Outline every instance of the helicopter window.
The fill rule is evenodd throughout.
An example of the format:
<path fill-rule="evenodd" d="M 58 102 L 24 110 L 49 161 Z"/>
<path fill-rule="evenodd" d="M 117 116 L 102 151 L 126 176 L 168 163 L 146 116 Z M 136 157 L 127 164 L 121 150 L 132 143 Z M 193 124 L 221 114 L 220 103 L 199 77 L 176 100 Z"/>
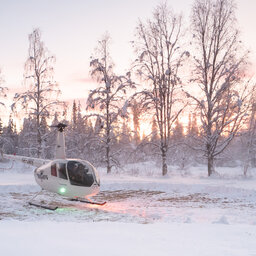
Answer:
<path fill-rule="evenodd" d="M 67 179 L 66 166 L 66 164 L 64 163 L 59 163 L 59 168 L 58 169 L 59 173 L 59 177 L 63 179 Z"/>
<path fill-rule="evenodd" d="M 56 176 L 57 177 L 56 163 L 54 164 L 52 164 L 51 167 L 51 174 L 52 176 Z"/>
<path fill-rule="evenodd" d="M 69 161 L 67 165 L 67 168 L 70 181 L 71 185 L 81 186 L 90 187 L 94 182 L 93 174 L 89 171 L 89 167 L 80 162 L 74 161 Z"/>

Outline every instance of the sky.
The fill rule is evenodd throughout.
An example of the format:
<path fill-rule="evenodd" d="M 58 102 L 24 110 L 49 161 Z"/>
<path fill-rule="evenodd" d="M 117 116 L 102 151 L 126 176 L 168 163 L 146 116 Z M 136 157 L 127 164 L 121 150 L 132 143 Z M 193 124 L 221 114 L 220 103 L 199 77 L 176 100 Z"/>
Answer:
<path fill-rule="evenodd" d="M 106 31 L 112 36 L 111 51 L 112 57 L 116 65 L 116 71 L 119 73 L 125 72 L 129 67 L 131 61 L 135 59 L 130 42 L 134 39 L 135 28 L 138 23 L 139 18 L 143 20 L 150 18 L 153 10 L 160 1 L 158 0 L 131 0 L 127 1 L 117 0 L 16 0 L 0 0 L 0 66 L 5 82 L 5 86 L 9 88 L 8 96 L 10 100 L 15 92 L 20 92 L 24 90 L 22 83 L 24 70 L 24 64 L 27 57 L 29 44 L 28 39 L 28 34 L 32 33 L 34 28 L 39 28 L 42 32 L 42 39 L 50 52 L 56 56 L 55 73 L 55 79 L 59 84 L 62 94 L 62 99 L 71 101 L 73 99 L 86 99 L 89 90 L 93 88 L 96 84 L 90 79 L 89 72 L 89 67 L 90 57 L 93 53 L 98 41 Z M 252 51 L 251 58 L 252 64 L 256 63 L 256 36 L 255 32 L 256 18 L 255 12 L 256 8 L 256 0 L 237 0 L 237 15 L 239 27 L 242 33 L 241 37 L 246 47 Z M 174 12 L 183 14 L 185 20 L 189 25 L 190 10 L 194 0 L 167 0 L 167 2 Z M 5 117 L 9 114 L 6 112 Z"/>

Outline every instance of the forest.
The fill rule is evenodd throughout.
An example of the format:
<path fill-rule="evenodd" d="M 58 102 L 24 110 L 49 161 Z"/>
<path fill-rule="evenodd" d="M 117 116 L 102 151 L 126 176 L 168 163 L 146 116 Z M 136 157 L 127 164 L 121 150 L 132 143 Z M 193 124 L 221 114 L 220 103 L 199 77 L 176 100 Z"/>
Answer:
<path fill-rule="evenodd" d="M 182 15 L 174 13 L 167 3 L 160 3 L 153 11 L 151 17 L 145 21 L 139 20 L 130 44 L 134 51 L 134 60 L 123 75 L 115 72 L 116 67 L 111 55 L 111 35 L 106 32 L 96 44 L 90 60 L 90 76 L 98 85 L 85 96 L 83 101 L 75 99 L 71 104 L 61 100 L 61 87 L 54 78 L 55 56 L 48 49 L 43 40 L 43 34 L 39 28 L 34 29 L 28 37 L 28 53 L 24 65 L 24 92 L 17 92 L 11 100 L 6 85 L 8 81 L 4 81 L 4 73 L 0 71 L 1 112 L 11 113 L 7 124 L 0 120 L 0 147 L 4 153 L 51 159 L 54 158 L 56 131 L 50 127 L 60 122 L 68 125 L 65 131 L 67 157 L 86 159 L 97 167 L 105 167 L 107 173 L 122 171 L 126 164 L 153 161 L 162 171 L 162 175 L 171 174 L 173 165 L 184 171 L 190 166 L 205 165 L 208 176 L 214 175 L 216 166 L 241 166 L 241 174 L 247 175 L 249 169 L 256 167 L 255 112 L 256 108 L 254 76 L 248 76 L 251 67 L 249 50 L 243 45 L 236 17 L 236 4 L 230 0 L 195 0 L 191 9 L 190 25 L 186 26 Z M 9 106 L 3 103 L 6 98 L 13 103 Z M 17 128 L 17 120 L 21 120 L 22 126 Z"/>

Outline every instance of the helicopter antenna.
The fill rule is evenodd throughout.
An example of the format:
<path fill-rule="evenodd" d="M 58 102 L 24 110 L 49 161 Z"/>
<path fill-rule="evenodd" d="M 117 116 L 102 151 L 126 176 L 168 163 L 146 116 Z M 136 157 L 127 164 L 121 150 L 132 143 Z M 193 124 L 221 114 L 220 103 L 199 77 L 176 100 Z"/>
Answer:
<path fill-rule="evenodd" d="M 64 130 L 67 126 L 66 124 L 60 123 L 58 125 L 54 125 L 49 127 L 57 128 L 58 132 L 57 134 L 56 149 L 55 158 L 58 159 L 64 159 L 66 158 L 65 149 L 65 141 Z"/>

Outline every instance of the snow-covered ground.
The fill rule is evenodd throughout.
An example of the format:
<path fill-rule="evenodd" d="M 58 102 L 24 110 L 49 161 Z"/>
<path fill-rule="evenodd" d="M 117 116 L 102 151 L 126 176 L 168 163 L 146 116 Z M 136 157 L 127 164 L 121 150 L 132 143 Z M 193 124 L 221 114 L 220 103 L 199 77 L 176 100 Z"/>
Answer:
<path fill-rule="evenodd" d="M 55 211 L 51 211 L 28 206 L 27 201 L 40 189 L 36 184 L 33 177 L 33 168 L 17 162 L 0 163 L 0 237 L 1 255 L 68 255 L 72 254 L 83 255 L 90 253 L 97 255 L 212 255 L 247 255 L 256 256 L 256 174 L 252 170 L 249 178 L 242 177 L 242 170 L 238 168 L 217 168 L 219 175 L 207 178 L 206 166 L 192 167 L 185 171 L 172 166 L 168 177 L 161 177 L 159 169 L 151 163 L 127 165 L 122 171 L 108 176 L 101 169 L 101 192 L 95 200 L 108 202 L 103 206 L 95 206 L 74 202 L 69 202 L 58 197 L 43 196 L 40 200 L 50 199 L 60 207 Z"/>

